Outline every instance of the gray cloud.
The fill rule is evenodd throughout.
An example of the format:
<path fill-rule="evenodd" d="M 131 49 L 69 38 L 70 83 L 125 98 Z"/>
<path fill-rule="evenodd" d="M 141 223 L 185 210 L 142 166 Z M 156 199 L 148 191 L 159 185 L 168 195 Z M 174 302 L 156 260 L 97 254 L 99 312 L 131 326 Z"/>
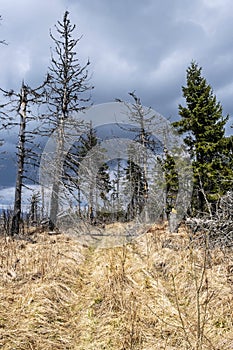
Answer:
<path fill-rule="evenodd" d="M 83 64 L 89 56 L 91 63 L 92 82 L 95 86 L 93 93 L 93 103 L 99 103 L 112 101 L 117 97 L 128 99 L 128 92 L 134 90 L 139 94 L 144 104 L 152 107 L 166 117 L 178 119 L 178 103 L 183 103 L 181 86 L 185 84 L 186 70 L 192 59 L 196 60 L 203 69 L 203 73 L 223 106 L 224 113 L 233 116 L 233 106 L 232 102 L 233 86 L 233 6 L 232 0 L 197 0 L 192 2 L 185 0 L 143 0 L 122 0 L 116 1 L 100 0 L 22 0 L 1 0 L 0 13 L 3 18 L 0 29 L 0 37 L 8 41 L 9 45 L 0 47 L 0 63 L 1 67 L 0 82 L 0 87 L 19 89 L 22 79 L 34 86 L 40 84 L 46 74 L 50 59 L 50 47 L 52 43 L 49 37 L 49 29 L 53 28 L 57 21 L 62 19 L 64 11 L 68 9 L 70 13 L 71 21 L 77 24 L 77 35 L 83 35 L 78 47 L 78 56 Z M 233 132 L 229 127 L 233 122 L 232 116 L 228 126 L 228 134 Z"/>

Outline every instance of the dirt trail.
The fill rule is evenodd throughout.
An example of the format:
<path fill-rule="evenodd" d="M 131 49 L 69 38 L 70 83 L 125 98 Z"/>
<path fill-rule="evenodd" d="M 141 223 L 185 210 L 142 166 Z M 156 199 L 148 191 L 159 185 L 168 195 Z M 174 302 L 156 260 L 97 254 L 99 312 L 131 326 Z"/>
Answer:
<path fill-rule="evenodd" d="M 233 306 L 232 249 L 217 249 L 206 252 L 203 248 L 190 246 L 189 236 L 184 228 L 180 229 L 179 233 L 171 235 L 165 226 L 154 225 L 149 227 L 144 227 L 144 234 L 139 234 L 137 238 L 123 246 L 104 248 L 82 245 L 73 236 L 65 235 L 49 236 L 44 232 L 33 237 L 34 243 L 0 238 L 0 347 L 5 350 L 54 349 L 97 350 L 106 349 L 113 350 L 196 349 L 201 342 L 202 349 L 218 349 L 228 350 L 233 348 Z M 111 225 L 105 227 L 105 231 L 110 233 L 119 232 L 123 227 Z"/>

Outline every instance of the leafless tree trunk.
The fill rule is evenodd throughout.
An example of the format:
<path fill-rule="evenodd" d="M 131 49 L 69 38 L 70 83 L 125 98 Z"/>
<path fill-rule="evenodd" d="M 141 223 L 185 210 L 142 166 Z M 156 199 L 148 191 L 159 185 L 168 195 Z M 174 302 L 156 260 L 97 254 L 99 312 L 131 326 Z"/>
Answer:
<path fill-rule="evenodd" d="M 75 49 L 80 39 L 73 39 L 73 32 L 76 26 L 71 24 L 69 18 L 69 12 L 66 10 L 62 22 L 58 21 L 58 23 L 55 27 L 57 32 L 57 38 L 51 32 L 50 36 L 55 44 L 55 49 L 52 55 L 51 64 L 49 68 L 49 74 L 50 78 L 47 87 L 48 110 L 46 123 L 48 127 L 47 133 L 50 134 L 55 130 L 57 134 L 56 143 L 56 153 L 55 157 L 56 161 L 52 186 L 52 192 L 50 202 L 50 212 L 49 217 L 50 229 L 53 230 L 56 226 L 59 209 L 59 193 L 61 188 L 64 160 L 64 146 L 66 137 L 69 137 L 67 127 L 72 128 L 72 120 L 73 114 L 86 109 L 86 104 L 90 101 L 90 96 L 86 96 L 87 91 L 94 87 L 88 85 L 88 73 L 87 68 L 90 64 L 89 59 L 83 67 L 80 66 L 79 61 L 76 57 L 76 53 Z M 77 130 L 77 121 L 75 127 Z M 77 132 L 80 133 L 80 128 Z"/>
<path fill-rule="evenodd" d="M 30 218 L 30 223 L 33 225 L 38 225 L 39 221 L 40 214 L 38 210 L 39 205 L 40 197 L 39 193 L 33 193 L 33 194 L 31 198 Z"/>
<path fill-rule="evenodd" d="M 22 193 L 23 179 L 25 159 L 25 142 L 26 122 L 27 112 L 26 114 L 27 102 L 27 95 L 26 88 L 24 84 L 22 86 L 20 96 L 19 113 L 20 119 L 19 130 L 18 153 L 18 158 L 17 171 L 16 182 L 15 193 L 14 208 L 12 220 L 11 233 L 12 237 L 13 236 L 19 233 L 20 229 L 21 209 Z"/>
<path fill-rule="evenodd" d="M 62 177 L 62 173 L 64 158 L 63 160 L 64 144 L 64 138 L 65 134 L 64 125 L 64 117 L 61 117 L 60 125 L 57 129 L 56 146 L 57 144 L 56 150 L 56 154 L 55 158 L 56 162 L 54 170 L 54 178 L 52 186 L 51 200 L 50 205 L 50 218 L 49 227 L 52 231 L 55 228 L 57 220 L 57 216 L 59 209 L 59 200 L 60 182 Z"/>
<path fill-rule="evenodd" d="M 129 120 L 138 125 L 138 128 L 133 129 L 128 131 L 131 131 L 138 134 L 136 141 L 142 145 L 143 150 L 143 155 L 139 155 L 139 163 L 142 170 L 143 184 L 143 190 L 141 194 L 142 200 L 144 201 L 145 205 L 147 201 L 149 188 L 148 187 L 148 158 L 145 151 L 149 149 L 153 148 L 153 142 L 150 138 L 150 126 L 154 118 L 154 116 L 149 115 L 151 110 L 150 108 L 144 108 L 141 103 L 140 99 L 136 96 L 135 92 L 130 92 L 129 95 L 133 98 L 134 102 L 132 105 L 128 104 L 124 102 L 129 111 Z M 144 207 L 144 218 L 145 222 L 149 222 L 149 213 L 146 204 Z M 117 100 L 121 103 L 123 101 Z"/>
<path fill-rule="evenodd" d="M 32 138 L 36 135 L 36 131 L 27 131 L 28 123 L 36 118 L 28 111 L 29 105 L 34 104 L 40 105 L 44 96 L 43 89 L 47 81 L 45 81 L 42 85 L 37 88 L 33 89 L 26 85 L 22 82 L 21 89 L 19 93 L 14 92 L 13 90 L 7 91 L 0 89 L 9 100 L 3 107 L 10 110 L 4 112 L 1 122 L 2 126 L 0 127 L 8 129 L 17 126 L 19 127 L 17 149 L 17 170 L 16 175 L 15 196 L 13 214 L 11 228 L 11 236 L 18 235 L 20 231 L 20 225 L 22 210 L 21 206 L 22 200 L 22 189 L 24 185 L 26 160 L 30 158 L 33 159 L 32 150 L 26 146 L 26 142 L 30 143 Z M 18 123 L 14 118 L 10 116 L 10 113 L 14 113 L 16 110 L 19 117 Z"/>

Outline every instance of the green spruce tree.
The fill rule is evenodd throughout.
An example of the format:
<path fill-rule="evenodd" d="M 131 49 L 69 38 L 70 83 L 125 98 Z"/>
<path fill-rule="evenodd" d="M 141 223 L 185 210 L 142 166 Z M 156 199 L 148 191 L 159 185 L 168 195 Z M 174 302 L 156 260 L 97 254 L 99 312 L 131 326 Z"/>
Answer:
<path fill-rule="evenodd" d="M 225 136 L 225 127 L 228 117 L 223 116 L 221 104 L 217 101 L 212 89 L 205 79 L 202 75 L 202 70 L 194 60 L 187 70 L 187 86 L 182 87 L 183 95 L 186 101 L 186 106 L 179 105 L 179 113 L 181 120 L 172 124 L 180 134 L 184 134 L 184 141 L 188 147 L 193 161 L 194 181 L 193 204 L 193 208 L 202 213 L 208 210 L 210 214 L 213 212 L 214 206 L 221 195 L 225 193 L 229 185 L 228 179 L 232 176 L 232 171 L 229 167 L 229 160 L 227 154 L 227 146 L 229 141 Z"/>

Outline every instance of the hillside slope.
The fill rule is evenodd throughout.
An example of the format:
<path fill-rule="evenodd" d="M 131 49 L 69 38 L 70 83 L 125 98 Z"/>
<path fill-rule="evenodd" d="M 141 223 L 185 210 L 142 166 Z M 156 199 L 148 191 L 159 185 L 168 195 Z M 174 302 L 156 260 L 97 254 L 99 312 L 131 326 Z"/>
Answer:
<path fill-rule="evenodd" d="M 233 349 L 233 261 L 232 248 L 216 249 L 209 250 L 192 243 L 185 229 L 181 228 L 178 234 L 170 234 L 165 226 L 150 226 L 145 234 L 125 246 L 105 249 L 81 246 L 74 238 L 64 234 L 53 236 L 43 233 L 33 236 L 34 242 L 14 241 L 9 238 L 0 238 L 0 348 L 5 350 L 54 349 L 96 350 L 105 349 L 119 350 L 138 349 L 142 350 L 167 349 L 219 349 L 224 350 Z"/>

